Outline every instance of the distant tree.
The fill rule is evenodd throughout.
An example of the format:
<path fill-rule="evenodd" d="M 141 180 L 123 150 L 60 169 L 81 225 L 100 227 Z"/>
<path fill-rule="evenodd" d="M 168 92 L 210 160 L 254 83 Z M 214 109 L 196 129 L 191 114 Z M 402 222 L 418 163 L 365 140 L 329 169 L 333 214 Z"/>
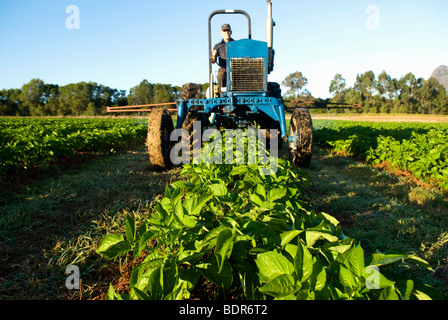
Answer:
<path fill-rule="evenodd" d="M 173 102 L 176 100 L 177 96 L 173 91 L 173 87 L 169 84 L 162 84 L 158 83 L 153 85 L 154 91 L 154 98 L 153 102 L 156 103 Z"/>
<path fill-rule="evenodd" d="M 94 102 L 89 102 L 85 111 L 83 114 L 87 116 L 94 116 L 98 114 L 97 108 Z"/>
<path fill-rule="evenodd" d="M 308 84 L 308 80 L 307 78 L 303 76 L 301 72 L 295 72 L 290 74 L 286 77 L 282 83 L 282 85 L 288 88 L 288 90 L 285 94 L 285 96 L 288 96 L 292 98 L 296 98 L 301 95 L 302 92 L 301 92 L 304 87 Z"/>
<path fill-rule="evenodd" d="M 94 115 L 102 114 L 106 113 L 107 106 L 118 105 L 127 105 L 126 96 L 126 92 L 122 90 L 122 91 L 117 90 L 104 85 L 100 84 L 93 83 L 92 102 L 94 102 L 94 106 L 88 106 L 90 114 L 94 109 Z"/>
<path fill-rule="evenodd" d="M 153 85 L 150 83 L 145 79 L 138 85 L 130 89 L 130 92 L 128 96 L 128 101 L 129 105 L 136 105 L 149 104 L 153 103 L 154 94 Z"/>
<path fill-rule="evenodd" d="M 448 115 L 448 93 L 444 85 L 442 84 L 440 84 L 439 91 L 439 93 L 437 97 L 437 113 L 440 114 L 444 115 Z"/>
<path fill-rule="evenodd" d="M 391 76 L 386 73 L 386 71 L 384 71 L 378 75 L 378 79 L 375 84 L 376 84 L 376 89 L 381 96 L 383 96 L 389 93 L 389 84 L 391 81 Z"/>
<path fill-rule="evenodd" d="M 19 99 L 20 99 L 19 114 L 24 116 L 29 115 L 41 115 L 41 107 L 44 103 L 44 92 L 45 84 L 43 80 L 36 78 L 30 81 L 30 82 L 23 85 L 22 88 Z"/>
<path fill-rule="evenodd" d="M 112 103 L 112 97 L 116 89 L 113 89 L 103 85 L 94 83 L 93 89 L 92 92 L 92 99 L 95 104 L 95 109 L 96 109 L 95 113 L 97 113 L 97 111 L 103 107 L 110 106 Z"/>
<path fill-rule="evenodd" d="M 40 79 L 32 79 L 31 81 L 23 85 L 21 89 L 0 90 L 0 115 L 37 116 L 59 115 L 64 116 L 96 115 L 106 113 L 106 106 L 117 105 L 127 105 L 127 94 L 126 90 L 119 90 L 93 82 L 85 82 L 73 83 L 63 86 L 59 86 L 55 84 L 47 84 Z"/>
<path fill-rule="evenodd" d="M 418 92 L 418 96 L 420 100 L 421 106 L 421 113 L 428 114 L 437 114 L 439 110 L 439 101 L 438 96 L 446 92 L 443 86 L 439 82 L 436 78 L 432 77 L 425 81 L 424 81 Z"/>
<path fill-rule="evenodd" d="M 341 74 L 337 73 L 334 78 L 331 82 L 330 84 L 329 91 L 333 95 L 334 99 L 334 102 L 341 103 L 344 101 L 343 95 L 345 91 L 346 87 L 346 81 L 342 76 Z"/>
<path fill-rule="evenodd" d="M 368 71 L 362 74 L 358 74 L 354 85 L 354 89 L 360 93 L 362 101 L 364 102 L 364 112 L 371 112 L 375 113 L 379 112 L 377 104 L 376 105 L 374 97 L 375 91 L 375 76 L 373 71 Z"/>
<path fill-rule="evenodd" d="M 18 115 L 19 109 L 20 99 L 21 89 L 9 89 L 7 90 L 0 90 L 0 115 L 4 115 L 11 116 Z"/>
<path fill-rule="evenodd" d="M 375 100 L 380 106 L 380 113 L 390 113 L 392 109 L 392 101 L 390 97 L 392 93 L 390 92 L 392 80 L 391 76 L 386 73 L 386 71 L 384 71 L 378 75 L 378 79 L 375 82 L 375 88 L 378 94 L 375 96 Z"/>
<path fill-rule="evenodd" d="M 78 116 L 83 115 L 86 111 L 89 103 L 93 101 L 93 93 L 96 83 L 78 82 L 80 83 L 75 83 L 69 84 L 60 88 L 60 97 L 59 95 L 60 106 L 58 110 L 58 115 L 69 115 Z"/>
<path fill-rule="evenodd" d="M 374 71 L 367 71 L 366 73 L 360 74 L 357 75 L 355 84 L 354 88 L 360 92 L 362 96 L 366 97 L 368 98 L 373 96 L 374 95 L 375 83 L 375 76 L 373 72 Z"/>
<path fill-rule="evenodd" d="M 409 72 L 409 73 L 399 79 L 397 83 L 397 88 L 399 92 L 399 99 L 402 106 L 402 110 L 406 113 L 412 114 L 419 113 L 419 109 L 417 97 L 418 80 L 413 73 Z"/>
<path fill-rule="evenodd" d="M 348 88 L 350 89 L 346 89 L 344 93 L 344 97 L 345 103 L 353 104 L 357 104 L 362 103 L 362 100 L 360 92 L 352 88 Z M 364 112 L 364 108 L 360 108 L 362 109 L 355 109 L 351 112 L 360 113 Z"/>
<path fill-rule="evenodd" d="M 44 106 L 45 115 L 57 115 L 57 113 L 59 106 L 59 87 L 58 85 L 50 84 L 45 84 L 44 91 L 43 99 L 45 108 Z"/>
<path fill-rule="evenodd" d="M 314 101 L 315 99 L 312 94 L 308 89 L 304 88 L 304 90 L 303 88 L 298 96 L 298 98 L 309 101 Z"/>
<path fill-rule="evenodd" d="M 117 90 L 117 92 L 113 95 L 113 99 L 112 100 L 113 104 L 119 106 L 123 106 L 127 105 L 127 94 L 126 90 Z"/>

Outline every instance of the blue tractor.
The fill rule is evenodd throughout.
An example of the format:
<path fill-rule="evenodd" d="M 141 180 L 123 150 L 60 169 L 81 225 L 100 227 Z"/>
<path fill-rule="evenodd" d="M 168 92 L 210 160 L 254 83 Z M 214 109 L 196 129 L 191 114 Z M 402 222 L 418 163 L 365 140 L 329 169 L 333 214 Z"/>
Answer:
<path fill-rule="evenodd" d="M 218 10 L 211 13 L 208 20 L 209 46 L 209 54 L 211 50 L 211 21 L 214 16 L 220 14 L 241 14 L 247 17 L 248 23 L 248 38 L 234 41 L 227 43 L 227 84 L 225 89 L 220 93 L 213 81 L 212 62 L 209 63 L 209 79 L 210 83 L 207 94 L 207 98 L 202 98 L 202 91 L 199 85 L 191 83 L 183 85 L 180 97 L 176 102 L 177 108 L 177 129 L 184 128 L 190 135 L 190 141 L 193 146 L 194 123 L 200 124 L 200 129 L 211 126 L 223 129 L 230 128 L 237 128 L 250 125 L 264 129 L 269 133 L 275 132 L 281 147 L 283 142 L 289 146 L 290 162 L 299 167 L 305 167 L 309 166 L 312 154 L 312 146 L 313 132 L 311 116 L 308 108 L 295 108 L 292 113 L 289 129 L 286 128 L 285 111 L 286 107 L 282 98 L 280 84 L 268 81 L 268 74 L 273 71 L 274 65 L 273 34 L 272 4 L 271 0 L 267 0 L 268 8 L 268 16 L 266 26 L 267 41 L 261 41 L 253 40 L 251 36 L 251 20 L 249 15 L 241 10 Z M 172 165 L 170 158 L 170 151 L 173 146 L 170 136 L 174 128 L 172 120 L 167 110 L 161 109 L 156 109 L 150 113 L 147 144 L 152 166 L 169 169 Z"/>

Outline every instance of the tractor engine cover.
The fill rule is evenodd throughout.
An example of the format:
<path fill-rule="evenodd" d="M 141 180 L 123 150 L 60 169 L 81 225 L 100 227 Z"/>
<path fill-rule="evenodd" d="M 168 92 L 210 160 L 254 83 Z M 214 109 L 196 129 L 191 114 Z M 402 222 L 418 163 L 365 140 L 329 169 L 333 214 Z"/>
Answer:
<path fill-rule="evenodd" d="M 268 43 L 249 39 L 227 42 L 227 60 L 231 62 L 227 64 L 227 74 L 230 75 L 227 79 L 227 91 L 235 94 L 242 93 L 247 94 L 253 93 L 259 95 L 267 92 L 267 86 L 268 82 L 267 78 L 268 72 L 268 49 L 267 44 Z"/>

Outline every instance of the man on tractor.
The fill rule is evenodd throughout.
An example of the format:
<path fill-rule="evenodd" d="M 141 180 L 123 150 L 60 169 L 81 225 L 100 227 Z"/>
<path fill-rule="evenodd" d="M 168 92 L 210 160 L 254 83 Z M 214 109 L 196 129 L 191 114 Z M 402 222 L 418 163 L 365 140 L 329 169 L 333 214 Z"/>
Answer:
<path fill-rule="evenodd" d="M 219 90 L 220 96 L 222 93 L 222 88 L 226 86 L 227 79 L 227 75 L 226 68 L 227 64 L 226 43 L 235 40 L 231 37 L 232 33 L 231 28 L 229 24 L 223 24 L 221 28 L 221 33 L 223 40 L 215 45 L 210 60 L 213 63 L 217 62 L 220 68 L 217 75 Z"/>

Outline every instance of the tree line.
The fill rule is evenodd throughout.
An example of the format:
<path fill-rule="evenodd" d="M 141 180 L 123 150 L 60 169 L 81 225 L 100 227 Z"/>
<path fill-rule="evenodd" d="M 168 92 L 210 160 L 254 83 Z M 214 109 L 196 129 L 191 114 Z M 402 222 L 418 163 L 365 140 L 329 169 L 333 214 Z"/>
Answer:
<path fill-rule="evenodd" d="M 338 110 L 340 112 L 373 113 L 429 114 L 442 115 L 448 115 L 448 96 L 447 89 L 436 78 L 432 77 L 426 80 L 422 78 L 418 78 L 411 72 L 399 78 L 393 78 L 384 71 L 376 77 L 373 71 L 369 71 L 357 75 L 355 82 L 352 87 L 347 87 L 346 80 L 338 72 L 334 77 L 329 86 L 329 93 L 333 96 L 323 101 L 329 102 L 354 104 L 361 103 L 362 108 L 349 111 L 345 109 Z M 286 77 L 282 84 L 289 89 L 285 93 L 286 98 L 305 100 L 323 100 L 314 98 L 310 92 L 305 88 L 308 83 L 307 78 L 300 72 L 294 72 Z"/>
<path fill-rule="evenodd" d="M 40 79 L 33 79 L 18 89 L 8 89 L 0 90 L 0 115 L 7 116 L 93 116 L 107 114 L 106 107 L 171 102 L 175 101 L 181 91 L 181 87 L 166 84 L 154 83 L 144 80 L 129 90 L 120 90 L 92 82 L 85 82 L 73 83 L 63 86 L 48 84 Z M 333 97 L 324 100 L 313 96 L 306 88 L 308 80 L 302 73 L 297 71 L 287 76 L 282 83 L 286 90 L 283 95 L 284 99 L 314 100 L 328 102 L 362 104 L 362 108 L 349 111 L 343 109 L 338 112 L 377 113 L 430 114 L 448 115 L 448 95 L 446 89 L 436 78 L 432 77 L 427 80 L 415 77 L 414 73 L 409 73 L 399 79 L 393 78 L 384 71 L 376 77 L 372 70 L 357 75 L 355 83 L 351 87 L 347 87 L 346 80 L 339 73 L 335 75 L 329 86 L 329 92 Z M 204 95 L 208 87 L 208 83 L 200 84 Z"/>
<path fill-rule="evenodd" d="M 73 83 L 63 86 L 52 84 L 48 84 L 40 79 L 33 79 L 25 84 L 19 89 L 10 89 L 0 90 L 0 115 L 9 116 L 90 116 L 103 115 L 107 113 L 107 106 L 117 106 L 134 105 L 169 102 L 174 102 L 177 98 L 181 88 L 169 84 L 151 83 L 145 80 L 130 89 L 128 94 L 125 90 L 120 90 L 92 82 L 85 82 Z"/>

